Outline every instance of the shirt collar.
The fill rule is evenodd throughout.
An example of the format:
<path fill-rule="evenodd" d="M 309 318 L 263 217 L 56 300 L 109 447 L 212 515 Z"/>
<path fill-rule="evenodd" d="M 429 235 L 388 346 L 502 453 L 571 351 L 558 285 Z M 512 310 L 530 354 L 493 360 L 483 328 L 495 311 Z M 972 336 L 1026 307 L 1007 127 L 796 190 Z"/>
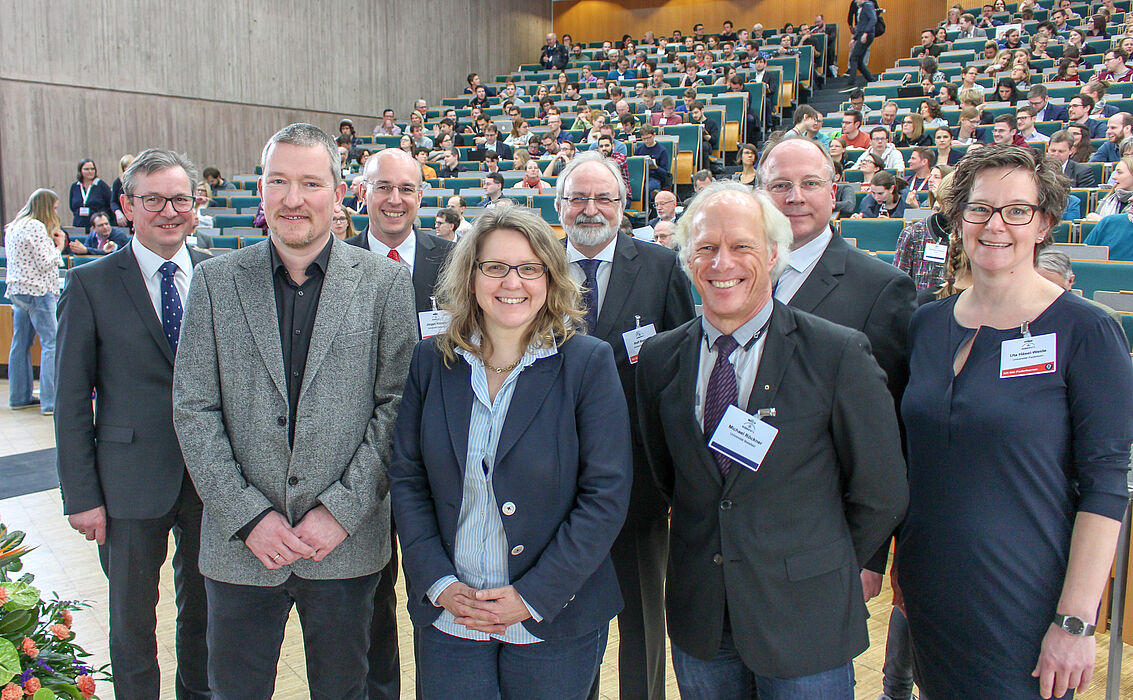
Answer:
<path fill-rule="evenodd" d="M 788 266 L 801 273 L 806 271 L 825 251 L 833 235 L 829 227 L 812 240 L 797 249 L 791 251 L 788 262 Z"/>
<path fill-rule="evenodd" d="M 414 257 L 416 241 L 416 232 L 412 231 L 396 248 L 402 261 L 410 264 Z M 367 234 L 371 250 L 387 256 L 391 249 L 388 245 L 378 239 L 372 232 L 368 231 Z"/>
<path fill-rule="evenodd" d="M 591 259 L 612 263 L 617 240 L 617 235 L 615 234 L 603 249 Z M 574 262 L 589 259 L 576 249 L 571 241 L 568 238 L 567 244 L 568 262 Z"/>
<path fill-rule="evenodd" d="M 143 276 L 148 279 L 159 273 L 159 269 L 167 260 L 144 246 L 135 235 L 131 242 L 133 252 Z M 176 264 L 179 270 L 188 274 L 192 269 L 192 261 L 186 246 L 182 244 L 179 250 L 170 260 Z"/>
<path fill-rule="evenodd" d="M 533 340 L 518 363 L 516 369 L 521 370 L 537 360 L 557 354 L 557 342 L 548 347 L 543 347 Z M 454 350 L 460 355 L 473 367 L 485 365 L 483 360 L 475 353 L 458 346 Z M 478 330 L 470 337 L 470 344 L 479 348 L 482 336 Z"/>
<path fill-rule="evenodd" d="M 755 339 L 757 333 L 767 325 L 771 316 L 775 300 L 771 297 L 756 314 L 731 334 L 739 346 L 748 349 L 749 344 Z M 702 329 L 709 349 L 715 346 L 716 341 L 724 334 L 709 322 L 706 316 L 702 316 Z"/>
<path fill-rule="evenodd" d="M 326 244 L 315 259 L 309 264 L 305 271 L 308 276 L 312 275 L 316 267 L 324 276 L 326 272 L 334 237 L 330 235 Z M 281 269 L 285 269 L 284 263 L 279 256 L 275 246 L 275 242 L 269 236 L 269 244 L 270 256 L 273 274 L 278 274 Z"/>

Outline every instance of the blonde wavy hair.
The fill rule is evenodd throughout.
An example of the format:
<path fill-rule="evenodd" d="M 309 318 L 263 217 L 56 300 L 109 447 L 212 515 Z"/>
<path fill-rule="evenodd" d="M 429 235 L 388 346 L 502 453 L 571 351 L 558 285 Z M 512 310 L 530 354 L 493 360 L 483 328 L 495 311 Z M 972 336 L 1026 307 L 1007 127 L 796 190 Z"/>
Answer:
<path fill-rule="evenodd" d="M 19 210 L 11 223 L 27 218 L 34 219 L 44 224 L 49 235 L 61 227 L 60 221 L 54 206 L 59 198 L 53 190 L 41 188 L 33 192 L 23 207 Z"/>
<path fill-rule="evenodd" d="M 530 325 L 524 344 L 548 347 L 562 343 L 584 328 L 582 302 L 580 286 L 571 278 L 565 248 L 542 218 L 528 211 L 513 207 L 487 211 L 478 217 L 471 230 L 460 239 L 441 269 L 436 290 L 438 307 L 452 315 L 448 331 L 437 336 L 436 346 L 449 368 L 455 360 L 457 347 L 482 357 L 481 348 L 473 344 L 472 337 L 483 334 L 483 312 L 473 292 L 478 260 L 483 241 L 494 231 L 504 229 L 518 232 L 525 237 L 541 263 L 546 266 L 547 288 L 546 302 Z"/>

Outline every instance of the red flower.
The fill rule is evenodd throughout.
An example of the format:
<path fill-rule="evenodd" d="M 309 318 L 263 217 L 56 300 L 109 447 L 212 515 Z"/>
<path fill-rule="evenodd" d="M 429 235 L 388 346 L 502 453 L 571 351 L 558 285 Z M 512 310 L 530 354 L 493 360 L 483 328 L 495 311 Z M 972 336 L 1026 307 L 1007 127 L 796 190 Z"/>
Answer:
<path fill-rule="evenodd" d="M 68 626 L 61 624 L 54 624 L 49 627 L 49 631 L 59 640 L 66 640 L 71 635 L 71 631 Z"/>
<path fill-rule="evenodd" d="M 73 623 L 73 617 L 71 612 L 65 609 L 60 611 L 60 616 L 63 621 L 63 624 L 67 626 L 67 627 L 71 627 Z"/>
<path fill-rule="evenodd" d="M 7 589 L 4 587 L 0 587 L 0 605 L 5 604 L 9 599 L 9 595 Z"/>
<path fill-rule="evenodd" d="M 41 687 L 41 683 L 38 678 L 32 677 L 24 685 L 24 693 L 29 696 L 34 695 Z"/>
<path fill-rule="evenodd" d="M 22 700 L 24 693 L 20 686 L 19 686 L 14 683 L 8 683 L 0 693 L 0 700 Z"/>
<path fill-rule="evenodd" d="M 39 651 L 34 642 L 31 638 L 25 637 L 21 644 L 21 651 L 30 658 L 34 659 L 38 655 Z"/>
<path fill-rule="evenodd" d="M 78 689 L 82 694 L 84 698 L 88 698 L 94 695 L 95 691 L 95 680 L 89 675 L 81 675 L 76 680 L 76 684 Z M 0 697 L 0 700 L 7 700 L 5 699 Z"/>

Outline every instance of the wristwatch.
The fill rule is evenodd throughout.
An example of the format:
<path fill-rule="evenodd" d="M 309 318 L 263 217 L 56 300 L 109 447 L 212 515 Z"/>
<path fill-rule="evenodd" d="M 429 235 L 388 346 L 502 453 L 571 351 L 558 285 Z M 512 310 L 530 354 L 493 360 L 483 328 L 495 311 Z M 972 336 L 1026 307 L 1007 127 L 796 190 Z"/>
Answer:
<path fill-rule="evenodd" d="M 1076 616 L 1056 614 L 1052 623 L 1067 633 L 1073 636 L 1080 636 L 1082 637 L 1094 635 L 1096 627 L 1095 625 L 1086 623 L 1082 618 Z"/>

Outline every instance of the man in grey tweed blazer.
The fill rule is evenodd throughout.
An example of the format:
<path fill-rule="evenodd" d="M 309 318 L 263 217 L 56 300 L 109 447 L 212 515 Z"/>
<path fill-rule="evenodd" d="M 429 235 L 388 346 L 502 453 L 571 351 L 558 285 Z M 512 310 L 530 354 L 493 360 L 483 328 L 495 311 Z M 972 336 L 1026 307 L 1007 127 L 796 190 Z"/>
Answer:
<path fill-rule="evenodd" d="M 336 240 L 329 232 L 333 207 L 344 197 L 333 140 L 315 126 L 295 123 L 274 135 L 263 151 L 260 188 L 270 239 L 199 266 L 191 286 L 174 373 L 174 421 L 188 468 L 204 503 L 200 567 L 206 579 L 209 613 L 217 616 L 208 631 L 210 684 L 215 698 L 270 698 L 287 616 L 294 602 L 302 623 L 311 698 L 364 698 L 370 618 L 380 571 L 390 557 L 388 476 L 391 437 L 416 333 L 412 281 L 404 266 Z"/>

